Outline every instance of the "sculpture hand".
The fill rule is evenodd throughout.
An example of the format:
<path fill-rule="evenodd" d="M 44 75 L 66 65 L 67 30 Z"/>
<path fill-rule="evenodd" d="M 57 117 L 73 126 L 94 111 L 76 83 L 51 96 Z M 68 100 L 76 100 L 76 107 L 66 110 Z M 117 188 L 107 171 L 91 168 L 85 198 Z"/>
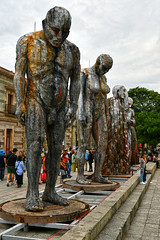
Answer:
<path fill-rule="evenodd" d="M 66 127 L 69 127 L 73 122 L 76 118 L 76 108 L 72 106 L 70 106 L 65 117 Z"/>
<path fill-rule="evenodd" d="M 21 105 L 19 105 L 16 110 L 16 113 L 15 114 L 19 122 L 23 125 L 25 125 L 25 110 L 23 106 Z"/>

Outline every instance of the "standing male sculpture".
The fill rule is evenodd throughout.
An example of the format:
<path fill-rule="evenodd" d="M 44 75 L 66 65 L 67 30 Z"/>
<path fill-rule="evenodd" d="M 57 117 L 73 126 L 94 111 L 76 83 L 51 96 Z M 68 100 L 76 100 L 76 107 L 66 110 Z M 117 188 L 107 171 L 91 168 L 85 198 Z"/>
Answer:
<path fill-rule="evenodd" d="M 95 64 L 90 68 L 83 70 L 81 74 L 81 89 L 78 102 L 77 121 L 78 136 L 79 146 L 77 155 L 78 169 L 77 182 L 81 184 L 87 184 L 88 182 L 84 176 L 84 171 L 85 153 L 88 146 L 91 134 L 91 132 L 95 140 L 97 148 L 95 159 L 95 170 L 94 175 L 92 180 L 97 182 L 108 183 L 109 181 L 101 176 L 101 169 L 103 162 L 105 158 L 105 154 L 107 142 L 107 127 L 105 111 L 107 93 L 109 93 L 110 89 L 107 84 L 106 78 L 103 74 L 107 73 L 112 66 L 113 62 L 112 58 L 108 55 L 102 53 L 97 59 Z"/>
<path fill-rule="evenodd" d="M 18 40 L 16 51 L 16 65 L 14 81 L 17 102 L 16 115 L 21 124 L 26 126 L 27 152 L 27 165 L 28 185 L 26 205 L 26 210 L 33 211 L 39 211 L 43 209 L 40 203 L 38 188 L 39 178 L 41 166 L 41 152 L 43 144 L 45 130 L 47 135 L 48 153 L 46 163 L 47 176 L 45 189 L 42 198 L 43 201 L 49 202 L 60 205 L 69 205 L 68 201 L 57 194 L 55 190 L 55 186 L 60 164 L 61 147 L 66 128 L 75 120 L 76 116 L 77 104 L 80 87 L 79 77 L 80 73 L 80 53 L 78 48 L 72 43 L 66 40 L 71 26 L 71 17 L 69 12 L 65 9 L 61 7 L 54 7 L 48 11 L 46 17 L 42 22 L 43 30 L 25 35 Z M 69 94 L 70 98 L 68 102 L 68 91 L 69 77 L 70 83 Z M 27 79 L 24 77 L 27 73 Z"/>

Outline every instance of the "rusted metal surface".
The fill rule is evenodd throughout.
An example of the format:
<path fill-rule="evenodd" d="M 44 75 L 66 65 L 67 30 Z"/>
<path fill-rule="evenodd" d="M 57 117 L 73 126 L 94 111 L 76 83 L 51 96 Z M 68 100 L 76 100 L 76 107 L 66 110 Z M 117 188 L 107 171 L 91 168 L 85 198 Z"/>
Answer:
<path fill-rule="evenodd" d="M 130 141 L 131 159 L 131 165 L 134 164 L 135 164 L 139 163 L 138 150 L 138 146 L 136 134 L 135 127 L 136 122 L 135 121 L 135 115 L 134 111 L 131 107 L 133 103 L 133 99 L 129 97 L 128 98 L 128 102 L 127 115 L 128 131 L 128 141 Z"/>
<path fill-rule="evenodd" d="M 44 223 L 63 222 L 70 221 L 76 219 L 81 216 L 89 210 L 89 205 L 81 201 L 77 200 L 71 200 L 73 199 L 68 200 L 70 205 L 66 206 L 62 206 L 54 205 L 50 203 L 46 202 L 43 202 L 44 207 L 44 211 L 40 212 L 29 212 L 25 210 L 25 205 L 26 199 L 18 199 L 20 200 L 15 200 L 4 203 L 0 205 L 0 217 L 6 220 L 15 222 L 28 223 Z"/>
<path fill-rule="evenodd" d="M 70 126 L 76 118 L 77 105 L 80 87 L 80 53 L 78 48 L 72 43 L 66 40 L 71 26 L 71 18 L 70 13 L 65 9 L 60 7 L 56 7 L 49 10 L 45 18 L 42 22 L 43 27 L 42 31 L 30 33 L 25 35 L 18 40 L 16 50 L 16 67 L 15 71 L 14 82 L 17 106 L 16 107 L 16 115 L 20 123 L 25 126 L 27 143 L 27 164 L 28 186 L 26 206 L 26 210 L 31 211 L 39 211 L 43 210 L 39 197 L 38 187 L 41 164 L 41 153 L 43 145 L 45 131 L 47 136 L 48 152 L 45 162 L 47 174 L 46 186 L 43 196 L 43 201 L 49 202 L 54 204 L 65 205 L 70 204 L 67 200 L 60 197 L 55 190 L 55 184 L 59 171 L 61 150 L 65 132 L 68 126 Z M 68 88 L 69 90 L 69 100 L 68 97 Z"/>
<path fill-rule="evenodd" d="M 130 107 L 131 107 L 129 103 L 128 93 L 124 86 L 117 85 L 112 89 L 113 97 L 109 98 L 106 110 L 107 123 L 108 127 L 108 141 L 105 159 L 102 169 L 102 175 L 107 176 L 112 175 L 129 175 L 131 170 L 131 161 L 132 151 L 135 152 L 136 139 L 135 128 L 134 130 L 135 123 L 133 111 Z"/>
<path fill-rule="evenodd" d="M 81 184 L 88 184 L 88 182 L 84 176 L 84 170 L 85 154 L 89 144 L 91 134 L 92 134 L 97 146 L 95 158 L 95 166 L 94 175 L 92 181 L 104 183 L 106 181 L 101 175 L 101 168 L 104 161 L 107 141 L 107 124 L 106 120 L 105 111 L 107 94 L 111 90 L 107 84 L 107 80 L 105 76 L 105 72 L 106 74 L 112 66 L 113 62 L 112 58 L 108 55 L 102 53 L 97 59 L 95 64 L 90 68 L 86 68 L 82 70 L 81 75 L 81 89 L 78 102 L 77 121 L 78 139 L 79 149 L 78 147 L 77 157 L 78 169 L 77 182 Z"/>
<path fill-rule="evenodd" d="M 76 190 L 80 191 L 78 190 L 91 191 L 110 191 L 114 190 L 120 186 L 121 185 L 117 182 L 112 182 L 107 184 L 95 182 L 91 182 L 91 183 L 87 185 L 88 184 L 80 184 L 74 180 L 68 180 L 67 182 L 67 180 L 63 182 L 63 187 L 69 189 Z"/>

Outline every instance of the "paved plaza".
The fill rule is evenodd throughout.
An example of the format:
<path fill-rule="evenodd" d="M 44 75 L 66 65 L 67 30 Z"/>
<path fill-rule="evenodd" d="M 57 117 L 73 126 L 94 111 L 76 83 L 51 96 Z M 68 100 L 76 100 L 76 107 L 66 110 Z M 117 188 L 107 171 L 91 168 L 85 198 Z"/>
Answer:
<path fill-rule="evenodd" d="M 160 195 L 160 168 L 158 168 L 155 173 L 151 181 L 139 207 L 126 235 L 125 236 L 124 240 L 156 240 L 160 239 L 160 207 L 159 203 Z M 25 199 L 27 187 L 27 172 L 24 175 L 24 183 L 21 188 L 17 188 L 16 183 L 12 186 L 6 187 L 6 176 L 4 181 L 0 183 L 0 190 L 1 188 L 0 197 L 0 203 L 1 203 L 15 199 L 24 197 Z M 16 235 L 30 238 L 49 239 L 53 235 L 59 231 L 59 230 L 41 228 L 30 228 L 28 232 L 19 231 Z M 106 238 L 106 231 L 102 231 L 96 238 L 96 240 L 114 240 L 114 238 Z M 4 231 L 10 227 L 10 225 L 0 223 L 0 233 Z M 66 231 L 66 230 L 60 233 L 52 238 L 56 240 L 60 238 Z M 44 190 L 45 184 L 41 183 L 39 185 L 39 190 L 42 191 Z M 72 173 L 72 179 L 76 179 L 76 173 Z M 60 176 L 58 176 L 57 185 L 60 184 Z M 125 208 L 125 202 L 123 206 Z M 114 232 L 114 229 L 111 230 Z"/>
<path fill-rule="evenodd" d="M 125 238 L 125 240 L 159 240 L 160 238 L 160 168 L 158 168 L 145 194 L 136 214 L 134 218 L 127 234 Z"/>

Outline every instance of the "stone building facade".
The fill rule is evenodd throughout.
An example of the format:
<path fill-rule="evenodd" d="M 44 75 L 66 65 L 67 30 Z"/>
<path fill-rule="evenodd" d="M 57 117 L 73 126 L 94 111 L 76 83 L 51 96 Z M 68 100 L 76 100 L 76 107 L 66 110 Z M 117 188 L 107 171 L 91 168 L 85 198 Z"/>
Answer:
<path fill-rule="evenodd" d="M 24 129 L 18 121 L 15 115 L 15 109 L 16 105 L 15 98 L 15 93 L 13 83 L 14 73 L 2 67 L 0 67 L 0 149 L 3 149 L 6 153 L 16 147 L 19 151 L 24 149 Z"/>

